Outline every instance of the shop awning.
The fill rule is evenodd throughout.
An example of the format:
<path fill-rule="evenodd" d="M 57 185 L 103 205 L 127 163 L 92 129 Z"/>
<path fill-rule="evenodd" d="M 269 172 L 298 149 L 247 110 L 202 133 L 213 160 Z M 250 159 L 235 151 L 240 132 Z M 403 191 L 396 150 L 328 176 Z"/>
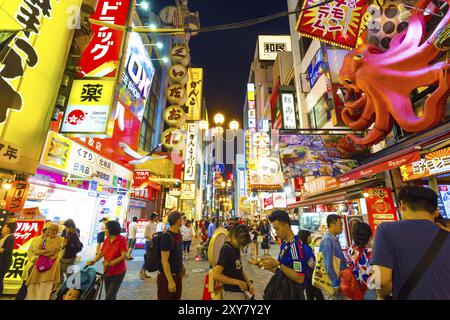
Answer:
<path fill-rule="evenodd" d="M 368 163 L 360 166 L 336 178 L 339 183 L 343 183 L 348 181 L 355 180 L 363 178 L 372 176 L 378 173 L 394 169 L 406 164 L 416 161 L 420 160 L 420 153 L 419 149 L 415 147 L 412 147 L 405 150 L 400 151 L 383 157 L 373 162 Z"/>

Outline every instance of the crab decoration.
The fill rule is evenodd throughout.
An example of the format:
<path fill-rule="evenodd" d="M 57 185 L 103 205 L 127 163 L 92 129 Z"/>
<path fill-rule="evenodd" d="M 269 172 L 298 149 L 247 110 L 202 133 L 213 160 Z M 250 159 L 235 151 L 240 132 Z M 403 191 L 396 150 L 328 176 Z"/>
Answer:
<path fill-rule="evenodd" d="M 375 46 L 364 43 L 350 52 L 345 58 L 340 74 L 340 80 L 346 88 L 363 94 L 358 100 L 347 102 L 342 112 L 343 121 L 352 129 L 357 131 L 369 129 L 367 135 L 363 137 L 348 135 L 349 139 L 362 146 L 370 146 L 383 140 L 390 132 L 395 121 L 404 131 L 413 133 L 426 130 L 438 124 L 443 120 L 449 91 L 450 77 L 446 74 L 449 67 L 448 61 L 442 61 L 441 57 L 445 53 L 445 49 L 434 44 L 434 39 L 440 36 L 449 24 L 450 14 L 449 6 L 450 0 L 446 0 L 447 10 L 434 30 L 427 37 L 426 18 L 423 14 L 423 10 L 430 4 L 432 0 L 419 0 L 411 15 L 408 28 L 393 38 L 387 51 L 383 51 Z M 417 88 L 436 86 L 435 90 L 425 99 L 423 116 L 419 117 L 414 110 L 410 95 Z"/>

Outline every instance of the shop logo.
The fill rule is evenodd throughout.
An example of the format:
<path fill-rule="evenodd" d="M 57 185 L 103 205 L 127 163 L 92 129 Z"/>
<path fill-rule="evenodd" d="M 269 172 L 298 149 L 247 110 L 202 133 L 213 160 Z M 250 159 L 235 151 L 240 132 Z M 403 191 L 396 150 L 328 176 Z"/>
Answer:
<path fill-rule="evenodd" d="M 77 125 L 81 124 L 84 120 L 86 116 L 86 114 L 81 110 L 77 109 L 70 112 L 67 118 L 67 122 L 71 125 Z"/>

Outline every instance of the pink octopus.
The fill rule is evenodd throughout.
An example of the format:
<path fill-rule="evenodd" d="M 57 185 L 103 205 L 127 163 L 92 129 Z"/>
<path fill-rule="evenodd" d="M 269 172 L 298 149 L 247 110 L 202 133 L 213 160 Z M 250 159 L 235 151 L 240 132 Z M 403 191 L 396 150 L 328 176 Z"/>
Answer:
<path fill-rule="evenodd" d="M 347 136 L 356 143 L 363 146 L 369 146 L 382 141 L 391 130 L 394 119 L 405 132 L 418 132 L 429 129 L 442 121 L 449 92 L 450 77 L 446 73 L 449 66 L 448 61 L 434 62 L 443 53 L 433 43 L 433 39 L 448 25 L 450 17 L 450 9 L 444 16 L 428 38 L 424 40 L 426 23 L 425 18 L 420 10 L 414 9 L 409 21 L 409 27 L 391 40 L 390 49 L 383 53 L 375 46 L 364 44 L 353 50 L 346 56 L 340 74 L 340 80 L 346 88 L 365 93 L 359 100 L 346 103 L 342 113 L 343 121 L 353 130 L 366 130 L 374 123 L 373 128 L 362 138 L 355 135 Z M 423 117 L 416 116 L 409 94 L 415 89 L 436 84 L 439 86 L 425 99 Z M 417 3 L 417 8 L 425 9 L 432 0 L 422 0 Z"/>

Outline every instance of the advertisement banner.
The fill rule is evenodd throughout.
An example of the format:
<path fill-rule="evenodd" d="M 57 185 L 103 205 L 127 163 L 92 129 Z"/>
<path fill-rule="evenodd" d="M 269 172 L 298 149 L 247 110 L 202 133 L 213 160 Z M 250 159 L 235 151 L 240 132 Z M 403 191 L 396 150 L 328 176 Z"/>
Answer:
<path fill-rule="evenodd" d="M 181 186 L 181 195 L 180 199 L 183 200 L 195 200 L 196 189 L 195 184 L 196 183 L 182 183 Z"/>
<path fill-rule="evenodd" d="M 96 79 L 78 79 L 74 80 L 71 91 L 68 103 L 63 119 L 60 132 L 65 134 L 82 133 L 86 135 L 92 134 L 99 135 L 108 135 L 108 124 L 114 96 L 115 82 L 114 78 L 98 78 Z"/>
<path fill-rule="evenodd" d="M 250 178 L 250 188 L 254 190 L 277 190 L 282 189 L 285 181 L 284 178 L 280 163 L 279 158 L 275 157 L 267 157 L 263 158 L 251 158 L 248 163 L 249 172 Z"/>
<path fill-rule="evenodd" d="M 165 209 L 170 210 L 176 210 L 178 207 L 178 201 L 179 203 L 178 197 L 172 196 L 168 194 L 166 194 L 165 203 Z"/>
<path fill-rule="evenodd" d="M 324 64 L 326 63 L 325 58 L 324 60 L 323 48 L 321 47 L 314 56 L 307 70 L 308 79 L 310 86 L 310 88 L 313 88 L 315 84 L 320 77 L 325 72 L 326 68 L 324 68 Z"/>
<path fill-rule="evenodd" d="M 255 87 L 254 83 L 248 83 L 247 86 L 247 93 L 248 113 L 248 127 L 251 128 L 256 128 L 256 112 L 255 91 Z"/>
<path fill-rule="evenodd" d="M 196 166 L 197 158 L 197 154 L 198 132 L 198 123 L 188 123 L 187 135 L 186 148 L 184 158 L 185 156 L 184 163 L 184 175 L 183 177 L 184 181 L 195 181 Z"/>
<path fill-rule="evenodd" d="M 133 178 L 133 172 L 113 162 L 57 133 L 53 132 L 49 132 L 46 146 L 45 146 L 41 162 L 42 165 L 62 170 L 68 173 L 91 180 L 92 179 L 101 182 L 106 185 L 127 189 L 131 188 L 131 182 Z"/>
<path fill-rule="evenodd" d="M 369 223 L 371 227 L 374 235 L 378 225 L 383 222 L 394 221 L 398 221 L 397 214 L 397 209 L 394 204 L 393 194 L 391 190 L 387 188 L 368 188 L 364 189 L 364 193 L 367 193 L 368 195 L 365 199 L 366 201 Z"/>
<path fill-rule="evenodd" d="M 280 208 L 282 209 L 287 207 L 287 200 L 286 193 L 284 192 L 277 192 L 273 193 L 273 204 L 274 208 Z"/>
<path fill-rule="evenodd" d="M 262 192 L 260 193 L 260 197 L 262 204 L 263 211 L 264 210 L 270 210 L 274 209 L 273 194 L 271 193 L 266 192 Z"/>
<path fill-rule="evenodd" d="M 356 46 L 363 17 L 368 7 L 368 2 L 364 0 L 348 0 L 334 1 L 309 9 L 306 8 L 316 5 L 318 1 L 312 0 L 308 0 L 304 2 L 303 9 L 307 9 L 300 14 L 296 29 L 301 35 L 348 49 L 354 48 Z"/>
<path fill-rule="evenodd" d="M 189 76 L 189 80 L 187 86 L 187 94 L 188 98 L 186 104 L 186 113 L 187 119 L 193 121 L 197 121 L 201 120 L 202 104 L 203 94 L 202 96 L 203 86 L 203 68 L 189 68 L 188 71 Z"/>
<path fill-rule="evenodd" d="M 313 135 L 291 134 L 280 135 L 280 157 L 283 171 L 287 178 L 314 176 L 316 177 L 323 176 L 337 176 L 357 167 L 359 160 L 368 155 L 367 149 L 363 149 L 352 142 L 348 142 L 345 135 Z"/>
<path fill-rule="evenodd" d="M 16 181 L 11 182 L 11 188 L 7 192 L 5 203 L 3 210 L 16 214 L 22 209 L 25 203 L 28 194 L 29 184 L 25 181 Z"/>
<path fill-rule="evenodd" d="M 45 222 L 45 220 L 17 220 L 17 229 L 14 234 L 15 240 L 13 254 L 13 261 L 11 266 L 4 279 L 4 294 L 16 294 L 23 284 L 22 275 L 28 259 L 27 252 L 32 241 L 36 237 L 41 235 Z"/>
<path fill-rule="evenodd" d="M 149 223 L 149 220 L 145 219 L 138 219 L 137 223 L 136 242 L 135 248 L 139 248 L 140 249 L 144 248 L 146 239 L 145 240 L 144 234 L 146 225 Z"/>
<path fill-rule="evenodd" d="M 278 52 L 292 51 L 291 44 L 291 36 L 267 35 L 259 35 L 258 38 L 259 60 L 270 60 L 275 61 Z"/>
<path fill-rule="evenodd" d="M 123 31 L 112 29 L 94 24 L 91 27 L 94 35 L 91 41 L 83 53 L 78 63 L 79 70 L 78 77 L 115 77 L 119 67 L 120 53 L 124 35 Z M 130 0 L 113 1 L 105 0 L 98 0 L 96 11 L 92 14 L 91 18 L 113 24 L 122 25 L 126 25 L 129 7 L 130 5 Z"/>
<path fill-rule="evenodd" d="M 71 45 L 73 34 L 76 26 L 70 23 L 73 19 L 73 11 L 80 8 L 82 1 L 78 0 L 50 1 L 7 0 L 1 2 L 0 18 L 2 30 L 16 31 L 22 29 L 9 44 L 5 46 L 0 54 L 0 60 L 3 64 L 0 68 L 0 134 L 2 140 L 14 146 L 8 150 L 6 146 L 0 151 L 3 155 L 9 150 L 11 157 L 6 161 L 1 161 L 1 166 L 5 169 L 33 174 L 37 167 L 48 129 L 64 71 L 68 52 Z M 16 162 L 8 160 L 15 160 L 12 153 L 13 149 L 21 150 Z"/>
<path fill-rule="evenodd" d="M 428 177 L 432 175 L 437 175 L 446 173 L 450 172 L 450 147 L 448 148 L 444 148 L 437 151 L 426 154 L 425 157 L 411 163 L 404 165 L 400 167 L 400 171 L 404 182 L 423 178 Z"/>

